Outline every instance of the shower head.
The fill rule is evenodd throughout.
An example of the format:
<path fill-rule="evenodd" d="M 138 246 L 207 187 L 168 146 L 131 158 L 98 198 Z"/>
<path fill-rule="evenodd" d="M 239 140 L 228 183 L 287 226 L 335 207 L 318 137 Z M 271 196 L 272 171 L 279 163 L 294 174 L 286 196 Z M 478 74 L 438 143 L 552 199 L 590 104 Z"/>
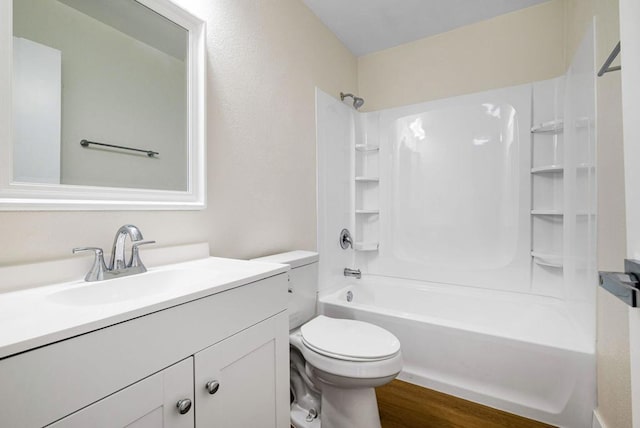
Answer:
<path fill-rule="evenodd" d="M 346 97 L 350 97 L 353 98 L 353 106 L 356 110 L 360 108 L 364 103 L 364 99 L 356 96 L 352 94 L 345 94 L 341 92 L 340 94 L 340 98 L 343 102 Z"/>

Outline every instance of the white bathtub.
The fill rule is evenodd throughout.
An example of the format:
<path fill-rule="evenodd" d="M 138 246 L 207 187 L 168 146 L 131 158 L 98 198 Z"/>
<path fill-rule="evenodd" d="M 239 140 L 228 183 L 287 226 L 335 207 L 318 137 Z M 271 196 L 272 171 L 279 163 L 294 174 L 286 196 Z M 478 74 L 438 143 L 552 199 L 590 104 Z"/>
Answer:
<path fill-rule="evenodd" d="M 367 321 L 386 328 L 400 339 L 405 365 L 399 379 L 513 413 L 562 427 L 579 428 L 590 427 L 595 400 L 595 360 L 593 340 L 583 335 L 562 301 L 544 297 L 375 276 L 363 276 L 363 280 L 355 281 L 347 287 L 320 298 L 320 311 L 326 315 Z M 346 301 L 349 290 L 353 296 L 352 302 Z"/>

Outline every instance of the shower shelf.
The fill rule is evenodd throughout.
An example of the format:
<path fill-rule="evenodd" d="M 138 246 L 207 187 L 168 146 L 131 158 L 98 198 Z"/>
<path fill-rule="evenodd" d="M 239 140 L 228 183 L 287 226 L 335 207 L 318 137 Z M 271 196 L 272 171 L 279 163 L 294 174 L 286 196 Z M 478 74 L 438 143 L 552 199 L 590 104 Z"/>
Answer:
<path fill-rule="evenodd" d="M 557 120 L 554 120 L 546 122 L 541 123 L 538 125 L 532 127 L 531 130 L 532 133 L 544 133 L 557 134 L 563 132 L 564 126 L 564 122 L 561 118 Z"/>
<path fill-rule="evenodd" d="M 531 215 L 546 216 L 563 216 L 565 215 L 563 211 L 557 210 L 556 210 L 534 209 L 536 210 L 531 210 Z M 592 216 L 596 214 L 585 212 L 576 212 L 575 215 L 578 216 Z"/>
<path fill-rule="evenodd" d="M 531 254 L 536 264 L 543 266 L 558 268 L 563 268 L 563 261 L 562 256 L 553 254 L 548 254 L 536 252 L 532 251 Z"/>
<path fill-rule="evenodd" d="M 564 215 L 562 211 L 558 210 L 557 210 L 536 209 L 531 210 L 531 215 L 543 215 L 558 216 L 562 216 Z"/>
<path fill-rule="evenodd" d="M 355 179 L 356 182 L 379 182 L 379 178 L 377 177 L 372 177 L 359 176 L 355 177 Z"/>
<path fill-rule="evenodd" d="M 379 146 L 363 144 L 357 144 L 356 143 L 355 148 L 357 151 L 366 152 L 375 151 L 379 151 Z"/>
<path fill-rule="evenodd" d="M 534 167 L 530 170 L 532 174 L 547 173 L 560 173 L 564 172 L 564 165 L 557 165 L 553 164 L 551 165 L 547 165 L 538 167 Z M 585 163 L 581 163 L 576 166 L 576 169 L 581 170 L 589 169 L 593 169 L 595 166 Z"/>
<path fill-rule="evenodd" d="M 356 251 L 378 251 L 379 247 L 379 243 L 377 242 L 355 242 L 353 248 Z"/>
<path fill-rule="evenodd" d="M 545 165 L 547 166 L 535 167 L 531 169 L 531 174 L 544 173 L 561 173 L 564 171 L 564 167 L 561 165 Z"/>
<path fill-rule="evenodd" d="M 353 249 L 361 254 L 360 257 L 374 256 L 379 249 L 379 202 L 379 165 L 380 147 L 377 139 L 362 138 L 355 145 L 355 156 L 353 157 L 355 170 L 354 179 L 356 185 L 354 199 L 354 211 L 355 234 L 357 238 L 353 244 Z"/>

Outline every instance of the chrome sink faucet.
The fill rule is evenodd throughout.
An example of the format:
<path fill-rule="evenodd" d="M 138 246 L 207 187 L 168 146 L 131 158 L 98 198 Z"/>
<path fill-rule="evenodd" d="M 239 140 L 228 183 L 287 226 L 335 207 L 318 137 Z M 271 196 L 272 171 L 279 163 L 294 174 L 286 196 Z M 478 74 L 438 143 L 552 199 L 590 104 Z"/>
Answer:
<path fill-rule="evenodd" d="M 108 268 L 110 270 L 119 270 L 129 267 L 125 260 L 125 244 L 127 236 L 129 236 L 132 242 L 137 242 L 143 240 L 143 237 L 139 229 L 133 225 L 128 224 L 120 227 L 116 233 L 112 247 L 111 258 Z M 132 252 L 132 258 L 133 256 L 133 250 Z"/>
<path fill-rule="evenodd" d="M 91 282 L 136 274 L 146 272 L 146 268 L 142 262 L 139 255 L 139 247 L 143 245 L 155 243 L 155 241 L 143 241 L 143 236 L 139 229 L 133 225 L 123 225 L 118 230 L 114 239 L 109 266 L 105 264 L 103 252 L 102 248 L 92 247 L 81 247 L 72 249 L 74 254 L 79 252 L 88 251 L 94 251 L 95 255 L 95 260 L 90 270 L 85 277 L 85 281 Z M 125 248 L 126 239 L 128 236 L 132 242 L 131 251 L 131 255 L 128 262 L 126 261 Z"/>

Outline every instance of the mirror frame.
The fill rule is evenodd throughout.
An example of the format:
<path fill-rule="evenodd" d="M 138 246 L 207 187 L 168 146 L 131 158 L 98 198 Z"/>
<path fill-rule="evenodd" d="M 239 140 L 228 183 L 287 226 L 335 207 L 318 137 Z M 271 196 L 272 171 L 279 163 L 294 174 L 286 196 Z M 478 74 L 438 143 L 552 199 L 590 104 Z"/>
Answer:
<path fill-rule="evenodd" d="M 13 123 L 12 116 L 13 0 L 0 0 L 0 210 L 8 211 L 43 210 L 51 211 L 70 210 L 197 210 L 206 208 L 206 119 L 205 22 L 168 0 L 134 0 L 188 30 L 187 90 L 188 100 L 187 140 L 188 144 L 188 191 L 180 191 L 71 185 L 19 183 L 13 181 Z"/>

